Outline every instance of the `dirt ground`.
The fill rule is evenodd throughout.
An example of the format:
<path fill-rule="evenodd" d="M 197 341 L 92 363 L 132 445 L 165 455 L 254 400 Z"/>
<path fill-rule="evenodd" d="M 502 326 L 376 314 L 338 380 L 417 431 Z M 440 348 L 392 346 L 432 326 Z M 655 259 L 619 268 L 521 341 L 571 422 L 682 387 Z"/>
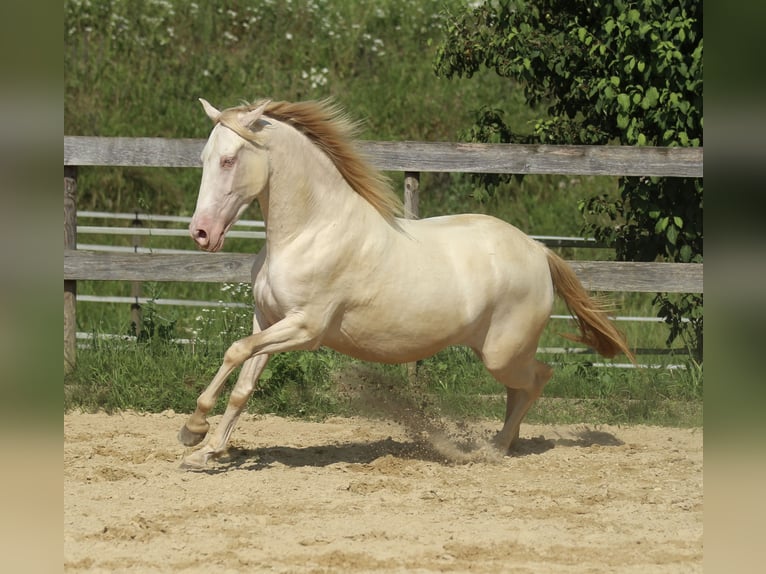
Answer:
<path fill-rule="evenodd" d="M 148 415 L 127 412 L 113 415 L 71 413 L 64 416 L 64 564 L 66 572 L 483 572 L 490 573 L 701 572 L 703 551 L 703 438 L 701 429 L 522 425 L 522 441 L 513 456 L 495 457 L 481 446 L 500 426 L 497 420 L 442 428 L 443 436 L 410 430 L 393 421 L 359 418 L 334 418 L 320 424 L 268 416 L 244 415 L 235 431 L 230 452 L 202 472 L 181 471 L 178 464 L 185 451 L 175 438 L 186 417 L 172 412 Z"/>

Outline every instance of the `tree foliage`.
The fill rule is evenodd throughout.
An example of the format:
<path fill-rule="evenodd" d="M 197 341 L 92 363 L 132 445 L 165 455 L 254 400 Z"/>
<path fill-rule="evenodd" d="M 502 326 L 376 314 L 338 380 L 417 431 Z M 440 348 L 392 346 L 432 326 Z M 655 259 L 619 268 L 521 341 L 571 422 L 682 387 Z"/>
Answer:
<path fill-rule="evenodd" d="M 514 82 L 530 106 L 547 106 L 546 114 L 536 122 L 533 136 L 519 136 L 504 120 L 500 110 L 483 110 L 470 135 L 478 141 L 536 142 L 562 144 L 609 145 L 701 146 L 703 142 L 703 71 L 702 0 L 507 0 L 497 2 L 489 1 L 452 16 L 435 61 L 436 74 L 446 77 L 470 77 L 483 66 Z M 578 207 L 588 217 L 584 232 L 615 247 L 618 259 L 702 262 L 703 247 L 703 180 L 684 178 L 626 177 L 619 180 L 619 197 L 599 196 L 583 200 Z M 679 335 L 691 336 L 691 345 L 702 351 L 702 296 L 687 295 L 677 300 L 658 295 L 659 312 L 671 325 L 670 342 Z M 691 323 L 678 323 L 681 312 L 691 316 Z"/>

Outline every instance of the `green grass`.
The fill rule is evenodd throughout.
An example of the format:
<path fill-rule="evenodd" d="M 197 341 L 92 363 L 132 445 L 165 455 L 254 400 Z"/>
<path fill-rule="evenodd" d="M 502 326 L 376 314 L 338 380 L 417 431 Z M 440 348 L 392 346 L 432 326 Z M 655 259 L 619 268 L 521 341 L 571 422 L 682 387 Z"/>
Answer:
<path fill-rule="evenodd" d="M 319 418 L 330 415 L 379 414 L 375 404 L 395 400 L 430 416 L 502 418 L 504 410 L 504 392 L 471 351 L 456 346 L 418 363 L 415 379 L 409 380 L 405 366 L 364 364 L 328 349 L 273 356 L 248 407 L 253 412 Z M 184 332 L 179 321 L 185 313 L 182 308 L 161 308 L 149 305 L 143 309 L 143 333 L 136 341 L 94 340 L 79 350 L 77 368 L 65 377 L 65 408 L 92 410 L 136 409 L 146 411 L 173 409 L 181 413 L 193 410 L 196 398 L 212 378 L 229 343 L 249 332 L 250 313 L 243 309 L 202 309 L 194 318 L 194 333 Z M 541 356 L 542 360 L 555 364 L 555 374 L 526 419 L 530 422 L 640 423 L 683 426 L 702 426 L 702 370 L 681 351 L 679 355 L 646 358 L 660 366 L 680 362 L 686 369 L 639 369 L 601 368 L 590 366 L 598 357 L 566 355 Z M 224 291 L 232 300 L 248 297 L 237 284 Z M 562 340 L 549 326 L 544 338 L 561 344 Z M 193 335 L 195 344 L 173 342 L 178 337 Z M 124 318 L 121 332 L 128 333 L 132 329 Z M 226 400 L 221 398 L 215 412 L 221 412 Z M 122 306 L 123 316 L 128 316 L 127 306 Z M 104 307 L 94 304 L 80 307 Z"/>
<path fill-rule="evenodd" d="M 205 138 L 211 127 L 196 99 L 203 96 L 220 108 L 263 97 L 292 100 L 332 97 L 355 118 L 365 120 L 364 138 L 383 140 L 459 140 L 481 106 L 502 107 L 518 132 L 531 131 L 532 121 L 545 113 L 525 107 L 520 89 L 484 70 L 469 80 L 439 80 L 432 72 L 433 53 L 441 37 L 442 9 L 454 10 L 463 0 L 386 0 L 374 3 L 339 0 L 296 2 L 253 0 L 222 4 L 147 0 L 65 1 L 65 134 L 72 135 L 179 137 Z M 215 372 L 229 343 L 249 332 L 251 319 L 248 310 L 147 305 L 143 311 L 143 336 L 137 341 L 83 341 L 75 371 L 65 376 L 65 408 L 190 411 Z M 273 358 L 249 406 L 252 411 L 316 417 L 372 411 L 393 397 L 412 408 L 455 416 L 503 416 L 503 391 L 470 352 L 450 348 L 419 364 L 417 379 L 410 381 L 403 366 L 364 365 L 326 349 L 311 353 L 291 353 Z M 688 364 L 687 370 L 631 370 L 588 367 L 591 356 L 545 357 L 560 363 L 542 398 L 529 413 L 527 420 L 702 425 L 702 374 L 681 348 L 677 357 L 646 357 L 647 361 Z M 584 220 L 576 208 L 578 201 L 599 193 L 617 193 L 614 177 L 531 176 L 501 184 L 489 199 L 472 176 L 458 174 L 422 174 L 420 212 L 422 217 L 461 212 L 490 213 L 536 235 L 580 235 Z M 191 215 L 201 174 L 198 169 L 80 168 L 78 172 L 79 209 Z M 141 286 L 143 296 L 250 303 L 246 286 L 221 284 L 146 283 Z M 78 332 L 126 334 L 134 332 L 128 304 L 78 303 Z M 663 348 L 669 330 L 661 323 L 619 323 L 633 346 Z M 618 315 L 655 316 L 651 294 L 609 294 Z M 129 282 L 77 282 L 79 294 L 131 295 Z M 566 322 L 552 321 L 541 341 L 542 347 L 563 346 L 559 332 L 570 330 Z M 609 250 L 560 249 L 567 259 L 611 259 Z M 141 241 L 147 247 L 192 248 L 188 239 L 148 237 Z M 261 242 L 227 239 L 226 251 L 256 252 Z M 80 235 L 80 242 L 130 245 L 130 238 Z M 397 189 L 402 189 L 403 174 L 389 174 Z M 244 217 L 260 219 L 257 206 Z M 179 338 L 196 340 L 194 344 L 175 343 Z M 560 301 L 554 313 L 565 314 Z"/>
<path fill-rule="evenodd" d="M 360 401 L 360 396 L 404 400 L 426 416 L 502 418 L 505 403 L 504 392 L 469 351 L 453 347 L 419 363 L 415 380 L 409 380 L 405 366 L 361 363 L 327 349 L 277 355 L 272 358 L 248 407 L 251 412 L 320 418 L 331 415 L 377 414 L 374 401 Z M 193 410 L 197 396 L 212 379 L 226 345 L 223 339 L 210 344 L 178 345 L 159 338 L 140 342 L 102 342 L 80 351 L 76 370 L 65 377 L 65 409 L 104 410 L 134 409 L 152 412 L 170 409 L 185 413 Z M 687 369 L 646 369 L 636 370 L 590 367 L 587 360 L 558 357 L 553 378 L 527 417 L 528 422 L 577 422 L 622 424 L 637 423 L 682 426 L 702 426 L 702 373 L 691 363 Z M 221 413 L 226 402 L 225 391 L 214 412 Z"/>

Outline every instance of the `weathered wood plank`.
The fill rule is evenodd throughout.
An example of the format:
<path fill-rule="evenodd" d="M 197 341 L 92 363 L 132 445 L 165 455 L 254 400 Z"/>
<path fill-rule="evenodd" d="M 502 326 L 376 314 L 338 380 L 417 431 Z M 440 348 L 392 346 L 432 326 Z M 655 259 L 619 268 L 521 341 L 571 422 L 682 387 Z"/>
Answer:
<path fill-rule="evenodd" d="M 73 369 L 76 363 L 76 296 L 77 290 L 76 281 L 64 279 L 64 287 L 63 309 L 64 345 L 64 373 L 68 372 Z M 77 238 L 77 224 L 76 220 L 77 202 L 77 167 L 64 167 L 64 195 L 63 199 L 64 211 L 64 252 L 76 248 Z"/>
<path fill-rule="evenodd" d="M 395 171 L 538 174 L 693 177 L 703 177 L 703 148 L 677 148 L 614 146 L 571 146 L 429 142 L 380 142 L 364 141 L 358 146 L 380 169 Z"/>
<path fill-rule="evenodd" d="M 420 174 L 417 172 L 405 172 L 404 183 L 404 216 L 407 218 L 418 218 L 419 214 L 419 200 Z"/>
<path fill-rule="evenodd" d="M 139 281 L 218 282 L 249 282 L 255 254 L 213 254 L 201 252 L 186 255 L 176 254 L 151 254 L 115 253 L 73 250 L 64 252 L 64 279 Z"/>
<path fill-rule="evenodd" d="M 568 261 L 585 287 L 590 290 L 597 291 L 696 293 L 703 293 L 703 264 L 599 261 Z"/>
<path fill-rule="evenodd" d="M 655 176 L 680 177 L 703 177 L 703 148 L 679 148 L 616 146 L 569 146 L 432 142 L 392 142 L 358 141 L 358 147 L 377 168 L 386 171 L 543 174 Z M 163 167 L 200 167 L 200 154 L 206 140 L 199 139 L 127 138 L 111 138 L 76 136 L 64 136 L 64 164 L 76 166 L 140 166 Z"/>
<path fill-rule="evenodd" d="M 82 251 L 64 251 L 64 279 L 99 280 L 206 282 L 249 282 L 255 254 L 210 254 L 204 253 L 184 255 L 168 254 L 124 254 Z M 569 261 L 588 290 L 598 291 L 661 292 L 701 293 L 703 289 L 703 264 L 584 261 Z"/>
<path fill-rule="evenodd" d="M 142 137 L 132 138 L 120 137 L 64 136 L 64 165 L 87 166 L 131 166 L 154 167 L 201 167 L 200 156 L 205 140 L 197 139 L 173 139 Z"/>

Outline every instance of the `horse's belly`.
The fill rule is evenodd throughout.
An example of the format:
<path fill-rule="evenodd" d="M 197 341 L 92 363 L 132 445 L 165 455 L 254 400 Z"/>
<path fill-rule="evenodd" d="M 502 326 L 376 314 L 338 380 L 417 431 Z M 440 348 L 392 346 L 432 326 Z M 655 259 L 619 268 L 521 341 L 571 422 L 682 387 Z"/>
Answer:
<path fill-rule="evenodd" d="M 328 333 L 322 344 L 341 352 L 362 360 L 387 363 L 398 363 L 414 361 L 431 356 L 440 350 L 450 345 L 463 343 L 471 330 L 470 326 L 457 324 L 453 321 L 450 325 L 443 321 L 413 318 L 400 321 L 393 321 L 384 317 L 377 321 L 364 317 L 351 316 L 345 317 L 338 331 Z"/>
<path fill-rule="evenodd" d="M 392 364 L 410 362 L 429 357 L 449 345 L 446 344 L 434 344 L 434 342 L 427 346 L 417 343 L 411 345 L 406 342 L 376 341 L 365 341 L 361 342 L 348 339 L 333 339 L 325 342 L 325 346 L 358 359 L 367 361 Z"/>

